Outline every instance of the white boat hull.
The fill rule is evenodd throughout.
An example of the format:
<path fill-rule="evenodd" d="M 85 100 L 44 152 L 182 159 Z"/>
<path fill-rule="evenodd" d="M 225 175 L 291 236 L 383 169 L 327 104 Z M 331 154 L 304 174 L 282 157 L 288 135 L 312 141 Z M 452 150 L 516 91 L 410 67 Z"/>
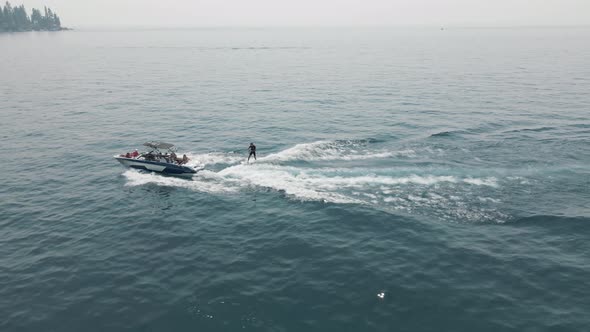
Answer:
<path fill-rule="evenodd" d="M 115 156 L 115 158 L 123 165 L 127 167 L 142 170 L 153 172 L 163 173 L 163 174 L 191 176 L 197 172 L 196 170 L 190 167 L 168 163 L 156 161 L 149 161 L 141 159 L 130 158 Z"/>

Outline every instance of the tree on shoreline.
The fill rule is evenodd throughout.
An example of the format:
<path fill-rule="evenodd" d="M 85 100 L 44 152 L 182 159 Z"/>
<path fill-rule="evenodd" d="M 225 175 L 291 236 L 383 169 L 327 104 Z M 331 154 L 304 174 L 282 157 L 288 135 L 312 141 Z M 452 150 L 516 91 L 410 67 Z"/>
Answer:
<path fill-rule="evenodd" d="M 57 14 L 47 7 L 44 8 L 44 15 L 40 10 L 33 8 L 32 11 L 31 16 L 28 15 L 24 5 L 14 7 L 7 1 L 2 9 L 0 5 L 0 32 L 36 31 L 55 31 L 64 30 L 61 26 L 61 21 Z"/>

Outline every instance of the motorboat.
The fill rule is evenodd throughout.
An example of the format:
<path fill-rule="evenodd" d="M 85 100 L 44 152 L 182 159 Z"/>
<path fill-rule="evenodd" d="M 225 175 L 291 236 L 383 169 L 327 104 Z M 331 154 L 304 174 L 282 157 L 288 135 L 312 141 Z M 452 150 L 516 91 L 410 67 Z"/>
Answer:
<path fill-rule="evenodd" d="M 123 165 L 130 168 L 171 175 L 184 176 L 191 176 L 196 173 L 200 169 L 186 165 L 188 158 L 184 155 L 185 159 L 176 157 L 176 150 L 173 144 L 161 142 L 147 142 L 142 145 L 149 149 L 148 152 L 139 153 L 136 149 L 133 153 L 129 153 L 113 156 Z"/>

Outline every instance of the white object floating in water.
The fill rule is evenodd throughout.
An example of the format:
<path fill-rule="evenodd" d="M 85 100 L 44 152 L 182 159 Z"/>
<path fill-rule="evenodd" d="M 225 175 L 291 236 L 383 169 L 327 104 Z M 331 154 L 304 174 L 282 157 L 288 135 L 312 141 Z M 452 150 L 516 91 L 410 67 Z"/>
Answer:
<path fill-rule="evenodd" d="M 385 294 L 384 292 L 380 292 L 382 293 L 378 293 L 377 296 L 382 299 L 384 298 Z"/>

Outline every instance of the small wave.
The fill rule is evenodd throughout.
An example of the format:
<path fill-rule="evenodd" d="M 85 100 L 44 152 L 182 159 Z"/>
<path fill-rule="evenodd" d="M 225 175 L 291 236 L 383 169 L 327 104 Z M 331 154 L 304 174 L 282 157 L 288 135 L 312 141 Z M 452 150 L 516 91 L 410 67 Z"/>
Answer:
<path fill-rule="evenodd" d="M 520 130 L 522 131 L 526 131 L 539 132 L 548 131 L 556 129 L 556 127 L 540 127 L 538 128 L 525 128 Z"/>
<path fill-rule="evenodd" d="M 590 217 L 586 216 L 568 216 L 546 215 L 536 215 L 534 216 L 522 217 L 511 221 L 509 224 L 517 224 L 539 226 L 566 227 L 581 227 L 586 229 L 590 229 Z"/>
<path fill-rule="evenodd" d="M 530 184 L 530 181 L 526 178 L 519 176 L 510 176 L 505 179 L 507 179 L 512 181 L 516 181 L 520 183 L 521 185 L 525 185 Z"/>
<path fill-rule="evenodd" d="M 440 132 L 433 134 L 431 134 L 430 137 L 447 137 L 452 135 L 452 132 L 446 131 L 442 131 L 444 132 Z"/>
<path fill-rule="evenodd" d="M 498 187 L 497 180 L 497 179 L 493 177 L 489 177 L 487 178 L 482 178 L 484 179 L 478 178 L 467 178 L 463 179 L 463 182 L 474 185 L 483 186 Z"/>
<path fill-rule="evenodd" d="M 335 140 L 334 142 L 338 144 L 347 145 L 361 145 L 384 142 L 382 140 L 374 138 L 368 138 L 366 139 L 361 139 L 341 140 Z"/>
<path fill-rule="evenodd" d="M 502 202 L 498 199 L 496 199 L 489 197 L 483 197 L 479 196 L 477 197 L 479 201 L 484 202 L 499 203 Z"/>
<path fill-rule="evenodd" d="M 550 233 L 554 235 L 560 232 L 567 234 L 579 233 L 581 234 L 590 232 L 590 215 L 573 216 L 559 215 L 534 215 L 525 217 L 511 218 L 505 225 L 516 227 L 533 227 L 547 229 Z"/>
<path fill-rule="evenodd" d="M 528 132 L 540 132 L 549 131 L 557 129 L 556 127 L 538 127 L 536 128 L 525 128 L 510 130 L 505 132 L 505 133 L 509 133 Z"/>
<path fill-rule="evenodd" d="M 590 124 L 582 123 L 578 124 L 575 124 L 569 125 L 569 127 L 580 128 L 584 129 L 589 128 L 590 128 Z"/>
<path fill-rule="evenodd" d="M 387 203 L 396 202 L 403 202 L 404 200 L 404 199 L 397 197 L 385 197 L 384 199 L 383 197 L 383 201 Z"/>
<path fill-rule="evenodd" d="M 442 138 L 447 137 L 455 136 L 458 134 L 462 133 L 462 131 L 443 131 L 433 134 L 432 133 L 429 137 L 433 138 L 444 137 Z"/>

